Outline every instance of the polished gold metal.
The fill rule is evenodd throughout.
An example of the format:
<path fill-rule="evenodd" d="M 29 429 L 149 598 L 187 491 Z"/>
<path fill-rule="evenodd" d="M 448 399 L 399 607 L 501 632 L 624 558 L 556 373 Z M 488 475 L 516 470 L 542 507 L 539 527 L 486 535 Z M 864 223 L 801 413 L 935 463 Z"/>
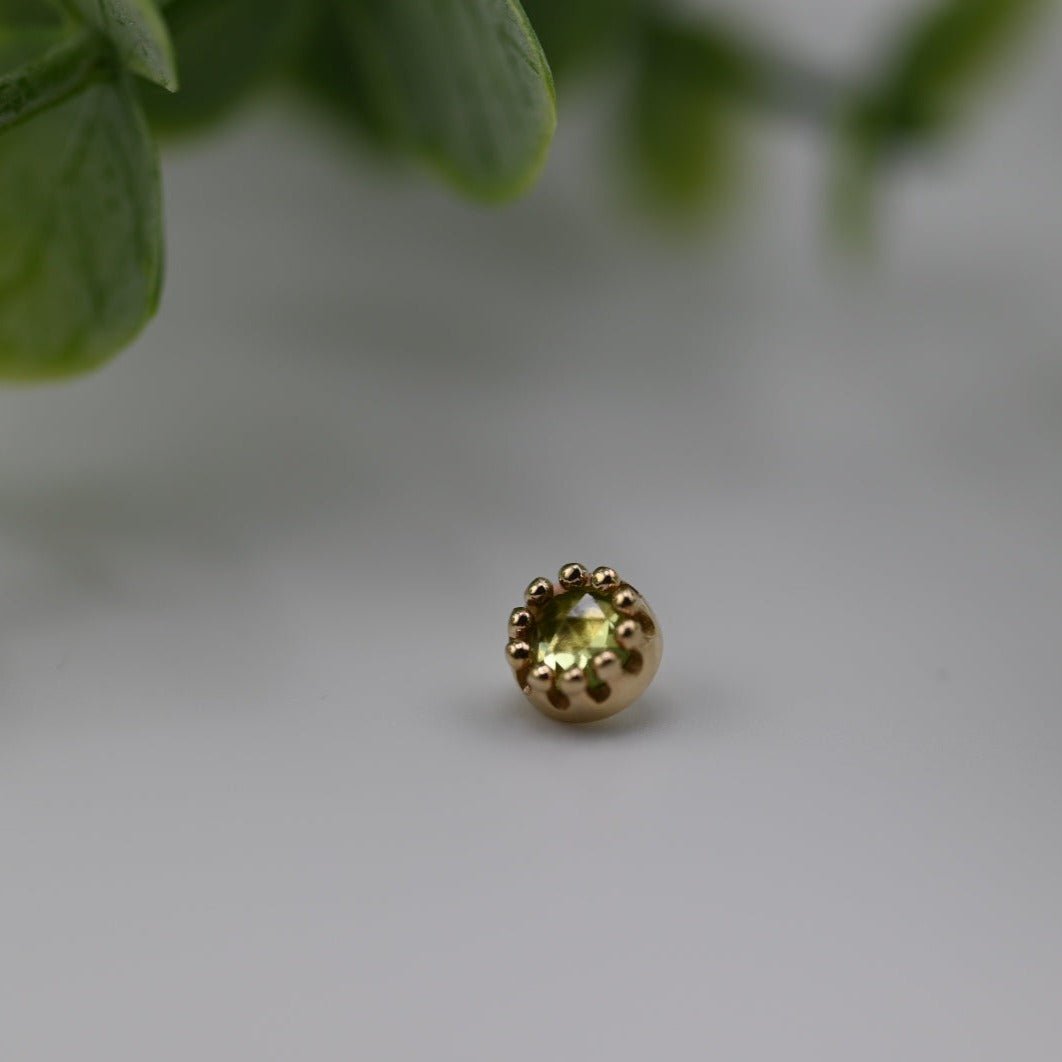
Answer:
<path fill-rule="evenodd" d="M 559 582 L 561 587 L 566 590 L 570 590 L 585 585 L 590 577 L 590 574 L 585 567 L 579 564 L 570 564 L 564 566 L 559 573 Z"/>
<path fill-rule="evenodd" d="M 531 608 L 540 607 L 549 601 L 554 595 L 554 585 L 547 579 L 539 578 L 532 581 L 528 586 L 525 592 L 525 601 Z"/>
<path fill-rule="evenodd" d="M 659 667 L 663 646 L 657 620 L 642 596 L 611 567 L 600 567 L 591 572 L 580 564 L 567 564 L 560 569 L 556 584 L 545 578 L 534 579 L 526 588 L 523 605 L 514 609 L 509 616 L 506 655 L 519 687 L 538 710 L 556 720 L 575 723 L 593 722 L 609 717 L 629 706 L 647 689 Z M 588 595 L 592 600 L 593 612 L 607 628 L 604 643 L 590 639 L 559 648 L 546 626 L 560 609 L 572 610 L 575 598 L 581 606 Z"/>
<path fill-rule="evenodd" d="M 509 639 L 520 639 L 530 632 L 534 626 L 534 617 L 529 609 L 522 607 L 513 610 L 510 616 L 508 627 Z"/>
<path fill-rule="evenodd" d="M 506 647 L 507 655 L 510 665 L 513 669 L 519 671 L 525 668 L 529 663 L 532 653 L 532 648 L 527 642 L 521 641 L 510 641 Z"/>
<path fill-rule="evenodd" d="M 601 592 L 606 592 L 611 590 L 617 586 L 619 580 L 616 572 L 613 568 L 607 567 L 599 567 L 592 574 L 591 579 L 591 583 L 594 589 Z"/>

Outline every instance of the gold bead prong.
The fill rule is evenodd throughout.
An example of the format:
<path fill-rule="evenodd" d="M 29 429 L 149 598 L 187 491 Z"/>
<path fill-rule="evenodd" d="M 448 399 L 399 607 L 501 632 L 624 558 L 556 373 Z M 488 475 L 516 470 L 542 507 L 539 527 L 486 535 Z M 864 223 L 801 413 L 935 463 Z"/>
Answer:
<path fill-rule="evenodd" d="M 527 683 L 529 687 L 540 692 L 547 692 L 552 687 L 554 679 L 554 674 L 551 668 L 545 664 L 539 664 L 531 669 L 527 677 Z"/>
<path fill-rule="evenodd" d="M 561 692 L 570 698 L 575 697 L 584 692 L 587 686 L 587 678 L 584 672 L 578 667 L 572 667 L 557 678 L 557 685 Z"/>
<path fill-rule="evenodd" d="M 595 673 L 600 680 L 607 683 L 611 683 L 620 677 L 623 672 L 623 667 L 619 656 L 613 650 L 604 650 L 596 655 L 593 659 L 592 664 Z"/>
<path fill-rule="evenodd" d="M 632 615 L 637 612 L 640 604 L 640 598 L 638 594 L 631 586 L 623 584 L 613 594 L 611 599 L 614 607 L 620 612 L 626 615 Z"/>
<path fill-rule="evenodd" d="M 516 640 L 523 640 L 534 626 L 534 616 L 526 607 L 520 607 L 513 610 L 510 615 L 508 625 L 508 633 L 510 638 Z"/>
<path fill-rule="evenodd" d="M 518 670 L 526 665 L 530 659 L 531 653 L 531 646 L 525 641 L 516 640 L 508 643 L 506 647 L 506 655 L 511 667 L 515 670 Z"/>
<path fill-rule="evenodd" d="M 525 592 L 525 600 L 528 605 L 534 607 L 545 605 L 553 596 L 554 590 L 551 581 L 542 577 L 532 581 L 528 586 Z"/>
<path fill-rule="evenodd" d="M 640 623 L 635 618 L 626 618 L 615 627 L 615 638 L 624 649 L 637 649 L 644 645 L 646 640 L 645 633 Z"/>
<path fill-rule="evenodd" d="M 616 588 L 619 582 L 619 578 L 614 568 L 603 566 L 594 570 L 591 577 L 591 583 L 594 589 L 600 592 L 609 592 Z"/>
<path fill-rule="evenodd" d="M 571 590 L 586 585 L 589 579 L 589 572 L 583 565 L 576 563 L 570 563 L 561 568 L 559 574 L 559 583 L 565 590 Z"/>

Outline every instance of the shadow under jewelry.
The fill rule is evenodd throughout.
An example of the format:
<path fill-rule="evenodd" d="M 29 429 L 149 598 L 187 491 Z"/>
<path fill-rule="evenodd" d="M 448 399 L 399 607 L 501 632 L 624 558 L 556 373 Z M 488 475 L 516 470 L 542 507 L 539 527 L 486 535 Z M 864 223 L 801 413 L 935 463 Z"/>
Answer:
<path fill-rule="evenodd" d="M 510 736 L 517 732 L 532 733 L 559 740 L 604 741 L 614 740 L 657 731 L 667 727 L 672 718 L 667 699 L 649 692 L 623 712 L 597 722 L 570 724 L 551 719 L 535 709 L 517 690 L 506 696 L 477 704 L 469 716 L 479 730 L 487 728 L 494 732 Z"/>

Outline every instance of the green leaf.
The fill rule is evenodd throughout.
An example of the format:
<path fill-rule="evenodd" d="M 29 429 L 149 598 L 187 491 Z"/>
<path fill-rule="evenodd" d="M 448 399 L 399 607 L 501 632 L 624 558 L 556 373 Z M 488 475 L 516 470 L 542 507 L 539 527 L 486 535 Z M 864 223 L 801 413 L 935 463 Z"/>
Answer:
<path fill-rule="evenodd" d="M 0 101 L 0 126 L 6 124 L 4 112 L 9 112 L 18 81 L 34 76 L 32 71 L 44 65 L 42 61 L 47 53 L 69 44 L 74 39 L 83 36 L 79 22 L 71 18 L 65 7 L 47 0 L 0 0 L 0 82 L 4 83 L 0 91 L 6 93 L 9 101 L 7 107 Z"/>
<path fill-rule="evenodd" d="M 645 203 L 668 214 L 684 216 L 713 205 L 729 188 L 732 169 L 732 148 L 729 123 L 718 98 L 700 91 L 683 79 L 662 71 L 656 76 L 644 75 L 639 79 L 629 117 L 629 135 L 639 193 Z"/>
<path fill-rule="evenodd" d="M 347 42 L 346 28 L 342 8 L 348 0 L 326 0 L 309 34 L 304 49 L 295 62 L 293 72 L 297 84 L 317 102 L 323 105 L 344 127 L 375 148 L 384 151 L 395 147 L 391 129 L 379 107 L 375 105 L 374 87 L 369 81 L 369 71 L 353 57 Z"/>
<path fill-rule="evenodd" d="M 521 193 L 535 178 L 544 163 L 557 121 L 552 77 L 546 59 L 520 5 L 512 0 L 346 0 L 342 7 L 352 59 L 366 73 L 358 80 L 373 92 L 368 104 L 376 127 L 386 130 L 396 147 L 425 159 L 462 192 L 483 199 L 505 199 Z"/>
<path fill-rule="evenodd" d="M 10 41 L 0 40 L 0 132 L 77 94 L 92 81 L 113 74 L 96 36 L 77 26 L 72 33 L 61 34 L 35 29 Z"/>
<path fill-rule="evenodd" d="M 133 72 L 172 92 L 177 90 L 178 82 L 174 51 L 166 25 L 153 0 L 68 0 L 75 11 L 112 41 L 125 65 Z"/>
<path fill-rule="evenodd" d="M 915 16 L 900 39 L 878 95 L 878 115 L 894 135 L 917 135 L 935 130 L 957 117 L 971 96 L 1004 57 L 1018 34 L 1029 25 L 1032 17 L 1047 6 L 1046 0 L 943 0 Z"/>
<path fill-rule="evenodd" d="M 737 154 L 733 105 L 754 97 L 759 90 L 761 73 L 757 59 L 738 34 L 705 21 L 693 28 L 652 17 L 644 19 L 639 45 L 637 74 L 628 117 L 628 138 L 640 191 L 649 205 L 680 218 L 716 207 L 732 188 Z"/>
<path fill-rule="evenodd" d="M 868 244 L 873 228 L 875 182 L 885 166 L 904 151 L 923 146 L 951 130 L 1009 53 L 1017 38 L 1033 23 L 1035 16 L 1051 7 L 1049 0 L 940 0 L 913 15 L 891 49 L 878 77 L 867 87 L 855 93 L 842 114 L 837 167 L 833 183 L 832 212 L 836 228 L 849 243 Z"/>
<path fill-rule="evenodd" d="M 0 0 L 0 75 L 40 54 L 49 47 L 61 41 L 71 30 L 71 20 L 64 8 L 47 0 Z"/>
<path fill-rule="evenodd" d="M 0 376 L 26 379 L 65 375 L 93 367 L 128 343 L 155 310 L 161 285 L 162 237 L 159 176 L 155 149 L 131 89 L 125 80 L 95 82 L 72 98 L 0 134 Z"/>
<path fill-rule="evenodd" d="M 183 132 L 225 117 L 271 74 L 280 69 L 300 48 L 309 16 L 317 10 L 314 0 L 175 0 L 165 10 L 177 52 L 181 76 L 181 92 L 171 95 L 144 86 L 143 99 L 153 126 L 167 132 Z"/>
<path fill-rule="evenodd" d="M 638 5 L 636 0 L 523 0 L 523 6 L 542 44 L 554 74 L 559 80 L 590 65 L 616 50 L 621 43 L 629 40 L 635 27 Z"/>

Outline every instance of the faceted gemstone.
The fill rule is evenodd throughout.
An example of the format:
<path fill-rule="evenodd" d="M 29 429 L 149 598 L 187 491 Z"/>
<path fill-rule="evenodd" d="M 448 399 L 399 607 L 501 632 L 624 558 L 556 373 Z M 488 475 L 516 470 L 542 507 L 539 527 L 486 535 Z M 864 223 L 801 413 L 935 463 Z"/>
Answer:
<path fill-rule="evenodd" d="M 581 588 L 556 596 L 542 608 L 537 625 L 537 662 L 546 664 L 558 674 L 572 667 L 586 669 L 596 655 L 605 650 L 613 650 L 623 658 L 625 654 L 615 639 L 615 627 L 623 618 L 607 599 L 599 598 Z M 592 672 L 587 672 L 591 687 L 600 684 Z"/>

